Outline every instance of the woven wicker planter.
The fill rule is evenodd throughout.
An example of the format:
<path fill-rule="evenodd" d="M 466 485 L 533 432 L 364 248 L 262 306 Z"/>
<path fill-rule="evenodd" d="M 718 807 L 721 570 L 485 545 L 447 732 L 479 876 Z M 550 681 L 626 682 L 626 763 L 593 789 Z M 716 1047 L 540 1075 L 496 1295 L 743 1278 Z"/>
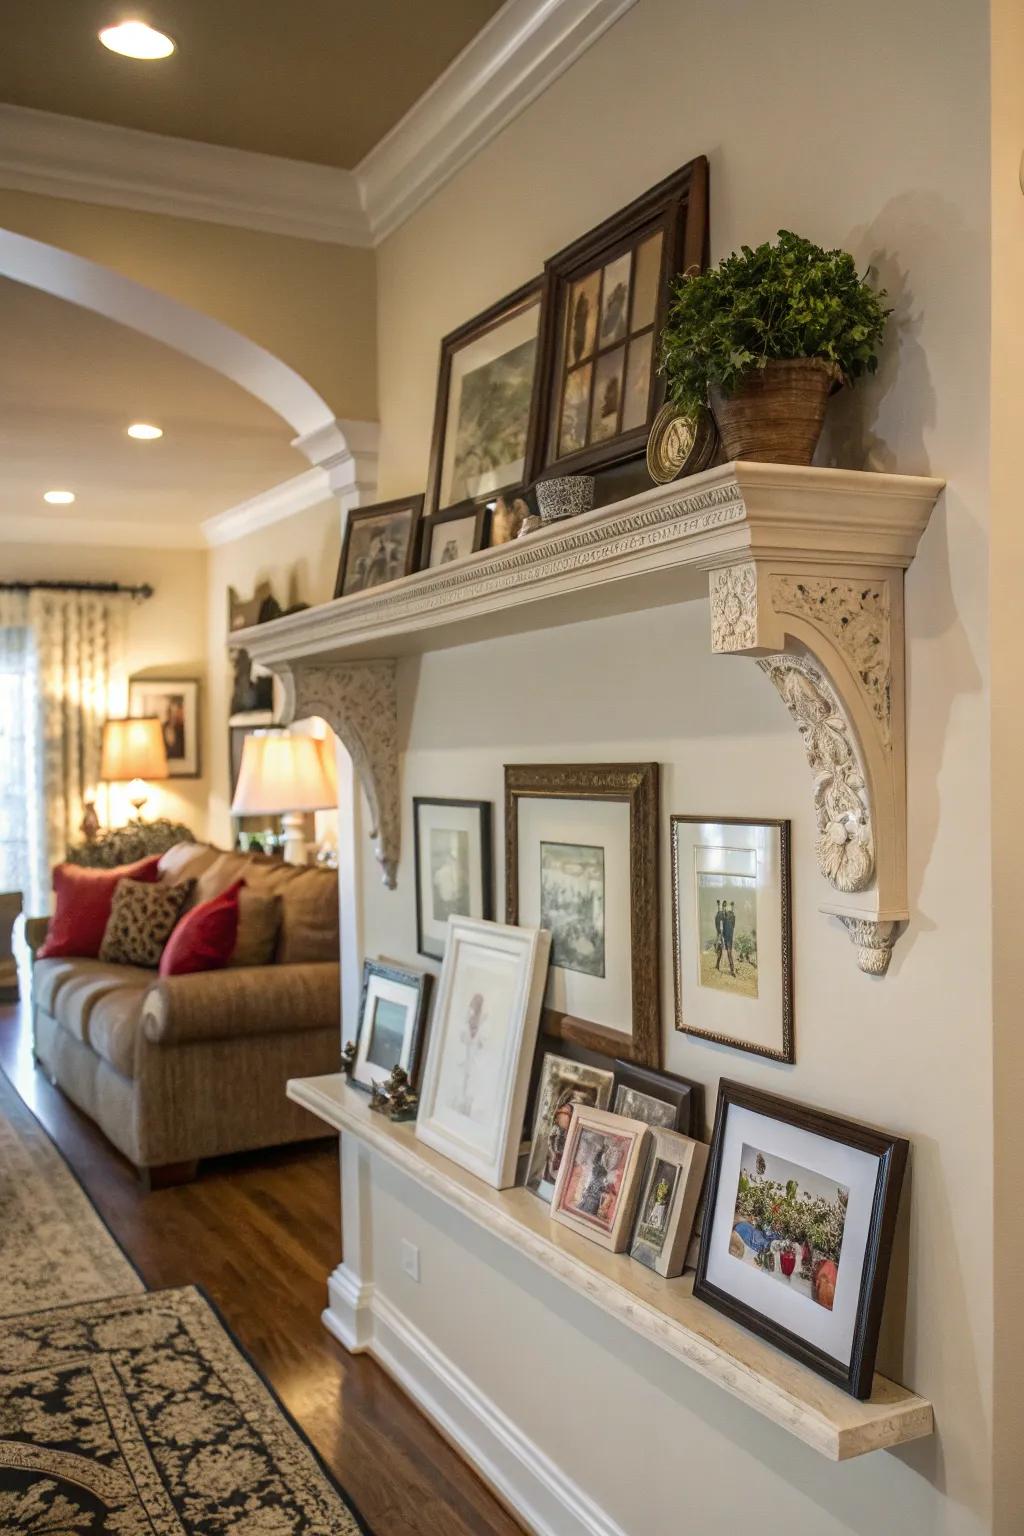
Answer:
<path fill-rule="evenodd" d="M 819 359 L 770 360 L 763 369 L 751 369 L 728 398 L 714 387 L 711 392 L 711 405 L 727 458 L 804 465 L 810 464 L 822 430 L 828 397 L 839 377 L 833 365 Z"/>

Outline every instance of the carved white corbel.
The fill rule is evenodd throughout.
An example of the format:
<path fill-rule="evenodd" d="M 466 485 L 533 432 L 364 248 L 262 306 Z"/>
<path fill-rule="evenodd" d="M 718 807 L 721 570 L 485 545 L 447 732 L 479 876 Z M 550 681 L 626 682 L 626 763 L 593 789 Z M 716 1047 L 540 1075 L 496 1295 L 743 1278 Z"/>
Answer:
<path fill-rule="evenodd" d="M 319 715 L 328 723 L 350 754 L 370 810 L 372 838 L 385 885 L 394 889 L 400 848 L 400 825 L 396 667 L 394 660 L 274 663 L 284 689 L 284 723 Z"/>
<path fill-rule="evenodd" d="M 903 688 L 903 570 L 899 567 L 872 569 L 787 570 L 768 560 L 748 560 L 714 569 L 710 576 L 713 651 L 753 656 L 780 695 L 800 733 L 812 775 L 819 869 L 835 894 L 822 907 L 842 920 L 857 949 L 859 966 L 873 975 L 885 974 L 898 924 L 907 918 L 905 817 L 905 734 Z"/>

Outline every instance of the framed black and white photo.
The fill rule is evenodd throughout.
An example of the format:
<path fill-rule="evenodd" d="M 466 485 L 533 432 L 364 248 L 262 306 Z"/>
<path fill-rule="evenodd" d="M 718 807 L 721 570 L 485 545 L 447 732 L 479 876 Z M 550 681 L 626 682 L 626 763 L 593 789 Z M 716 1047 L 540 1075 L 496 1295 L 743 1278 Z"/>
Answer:
<path fill-rule="evenodd" d="M 129 714 L 134 717 L 154 717 L 159 720 L 166 750 L 169 776 L 173 778 L 197 778 L 201 774 L 199 708 L 199 681 L 194 679 L 136 678 L 129 682 Z"/>
<path fill-rule="evenodd" d="M 540 1070 L 532 1137 L 524 1184 L 550 1206 L 575 1105 L 605 1110 L 609 1109 L 614 1083 L 614 1073 L 552 1052 L 545 1052 Z"/>
<path fill-rule="evenodd" d="M 703 1085 L 666 1071 L 649 1069 L 625 1060 L 617 1060 L 614 1065 L 615 1089 L 611 1106 L 615 1113 L 642 1120 L 651 1125 L 689 1135 L 703 1133 L 704 1120 Z"/>
<path fill-rule="evenodd" d="M 422 520 L 419 565 L 420 570 L 434 569 L 454 562 L 479 551 L 486 546 L 490 512 L 487 504 L 450 507 L 444 511 L 427 514 Z"/>
<path fill-rule="evenodd" d="M 790 823 L 786 820 L 678 815 L 671 817 L 673 928 L 676 1029 L 715 1042 L 791 1064 L 794 1060 Z"/>
<path fill-rule="evenodd" d="M 415 570 L 419 547 L 420 522 L 424 496 L 417 495 L 349 510 L 334 591 L 334 598 L 350 596 L 393 581 Z"/>
<path fill-rule="evenodd" d="M 870 1395 L 897 1209 L 909 1148 L 906 1140 L 725 1079 L 720 1084 L 708 1177 L 706 1205 L 694 1294 L 860 1399 Z"/>
<path fill-rule="evenodd" d="M 629 1249 L 631 1257 L 666 1278 L 682 1275 L 710 1149 L 705 1143 L 652 1125 L 650 1154 L 637 1208 L 636 1218 Z"/>
<path fill-rule="evenodd" d="M 407 969 L 385 961 L 367 959 L 364 963 L 359 1028 L 351 1080 L 355 1085 L 368 1091 L 376 1084 L 385 1084 L 395 1066 L 400 1066 L 406 1071 L 413 1086 L 417 1086 L 433 977 L 429 973 Z"/>
<path fill-rule="evenodd" d="M 482 919 L 494 918 L 494 889 L 492 851 L 492 802 L 415 797 L 413 802 L 416 882 L 417 952 L 435 959 L 443 959 L 447 940 L 449 918 L 454 915 Z"/>

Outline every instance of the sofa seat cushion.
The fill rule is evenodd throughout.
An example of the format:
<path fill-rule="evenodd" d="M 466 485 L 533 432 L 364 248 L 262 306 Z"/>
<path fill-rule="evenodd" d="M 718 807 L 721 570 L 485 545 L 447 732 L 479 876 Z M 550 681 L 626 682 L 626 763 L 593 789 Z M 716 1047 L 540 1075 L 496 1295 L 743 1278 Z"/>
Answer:
<path fill-rule="evenodd" d="M 152 977 L 148 975 L 144 985 L 124 985 L 106 993 L 94 1002 L 89 1019 L 89 1043 L 98 1056 L 125 1077 L 132 1078 L 135 1074 L 135 1049 L 136 1037 L 141 1025 L 142 1002 Z"/>
<path fill-rule="evenodd" d="M 95 1009 L 108 997 L 121 992 L 131 992 L 140 1004 L 142 994 L 155 979 L 155 972 L 145 968 L 104 964 L 95 960 L 77 959 L 73 961 L 45 960 L 37 962 L 33 974 L 34 997 L 38 1006 L 57 1020 L 62 1027 L 85 1044 L 92 1044 L 91 1029 Z"/>

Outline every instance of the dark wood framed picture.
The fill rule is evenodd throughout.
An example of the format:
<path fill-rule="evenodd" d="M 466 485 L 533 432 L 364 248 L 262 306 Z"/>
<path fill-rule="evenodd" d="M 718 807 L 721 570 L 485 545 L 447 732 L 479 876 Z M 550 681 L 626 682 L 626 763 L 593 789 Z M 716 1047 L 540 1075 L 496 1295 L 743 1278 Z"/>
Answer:
<path fill-rule="evenodd" d="M 476 504 L 472 502 L 427 514 L 423 518 L 421 526 L 419 570 L 436 568 L 463 558 L 479 551 L 487 546 L 490 512 L 487 504 Z"/>
<path fill-rule="evenodd" d="M 386 1082 L 395 1066 L 401 1066 L 408 1074 L 414 1088 L 418 1084 L 433 977 L 430 973 L 398 966 L 390 961 L 366 960 L 364 964 L 359 1026 L 351 1082 L 366 1091 Z"/>
<path fill-rule="evenodd" d="M 542 1027 L 547 1034 L 573 1040 L 596 1052 L 657 1067 L 661 1056 L 658 852 L 659 770 L 657 763 L 505 766 L 506 856 L 506 921 L 544 928 L 553 936 Z"/>
<path fill-rule="evenodd" d="M 415 570 L 418 555 L 419 531 L 424 499 L 422 494 L 349 510 L 334 592 L 335 598 L 349 596 L 392 581 Z"/>
<path fill-rule="evenodd" d="M 795 1061 L 793 1012 L 791 834 L 789 820 L 738 817 L 674 815 L 671 819 L 675 1028 L 704 1039 L 787 1063 Z"/>
<path fill-rule="evenodd" d="M 497 497 L 500 492 L 519 489 L 528 478 L 537 426 L 537 373 L 541 312 L 542 279 L 537 277 L 442 339 L 438 386 L 426 504 L 429 512 Z"/>
<path fill-rule="evenodd" d="M 160 722 L 167 758 L 168 773 L 171 778 L 198 778 L 201 774 L 199 694 L 200 686 L 198 679 L 134 678 L 129 681 L 129 715 L 157 718 Z"/>
<path fill-rule="evenodd" d="M 615 1060 L 615 1087 L 610 1107 L 614 1113 L 641 1120 L 648 1124 L 690 1136 L 701 1137 L 704 1133 L 704 1098 L 703 1085 L 664 1070 L 657 1071 L 626 1060 Z"/>
<path fill-rule="evenodd" d="M 870 1396 L 895 1223 L 909 1147 L 907 1140 L 725 1079 L 720 1084 L 708 1176 L 704 1219 L 694 1294 L 858 1398 Z"/>
<path fill-rule="evenodd" d="M 699 156 L 546 262 L 539 394 L 541 423 L 537 435 L 532 480 L 550 472 L 573 473 L 608 467 L 645 454 L 649 430 L 664 399 L 664 386 L 657 372 L 658 346 L 674 280 L 682 271 L 706 265 L 708 254 L 708 162 Z"/>
<path fill-rule="evenodd" d="M 492 843 L 493 803 L 469 800 L 415 797 L 413 801 L 416 891 L 417 951 L 436 960 L 445 957 L 449 917 L 456 916 L 487 920 L 494 919 L 494 885 Z"/>

